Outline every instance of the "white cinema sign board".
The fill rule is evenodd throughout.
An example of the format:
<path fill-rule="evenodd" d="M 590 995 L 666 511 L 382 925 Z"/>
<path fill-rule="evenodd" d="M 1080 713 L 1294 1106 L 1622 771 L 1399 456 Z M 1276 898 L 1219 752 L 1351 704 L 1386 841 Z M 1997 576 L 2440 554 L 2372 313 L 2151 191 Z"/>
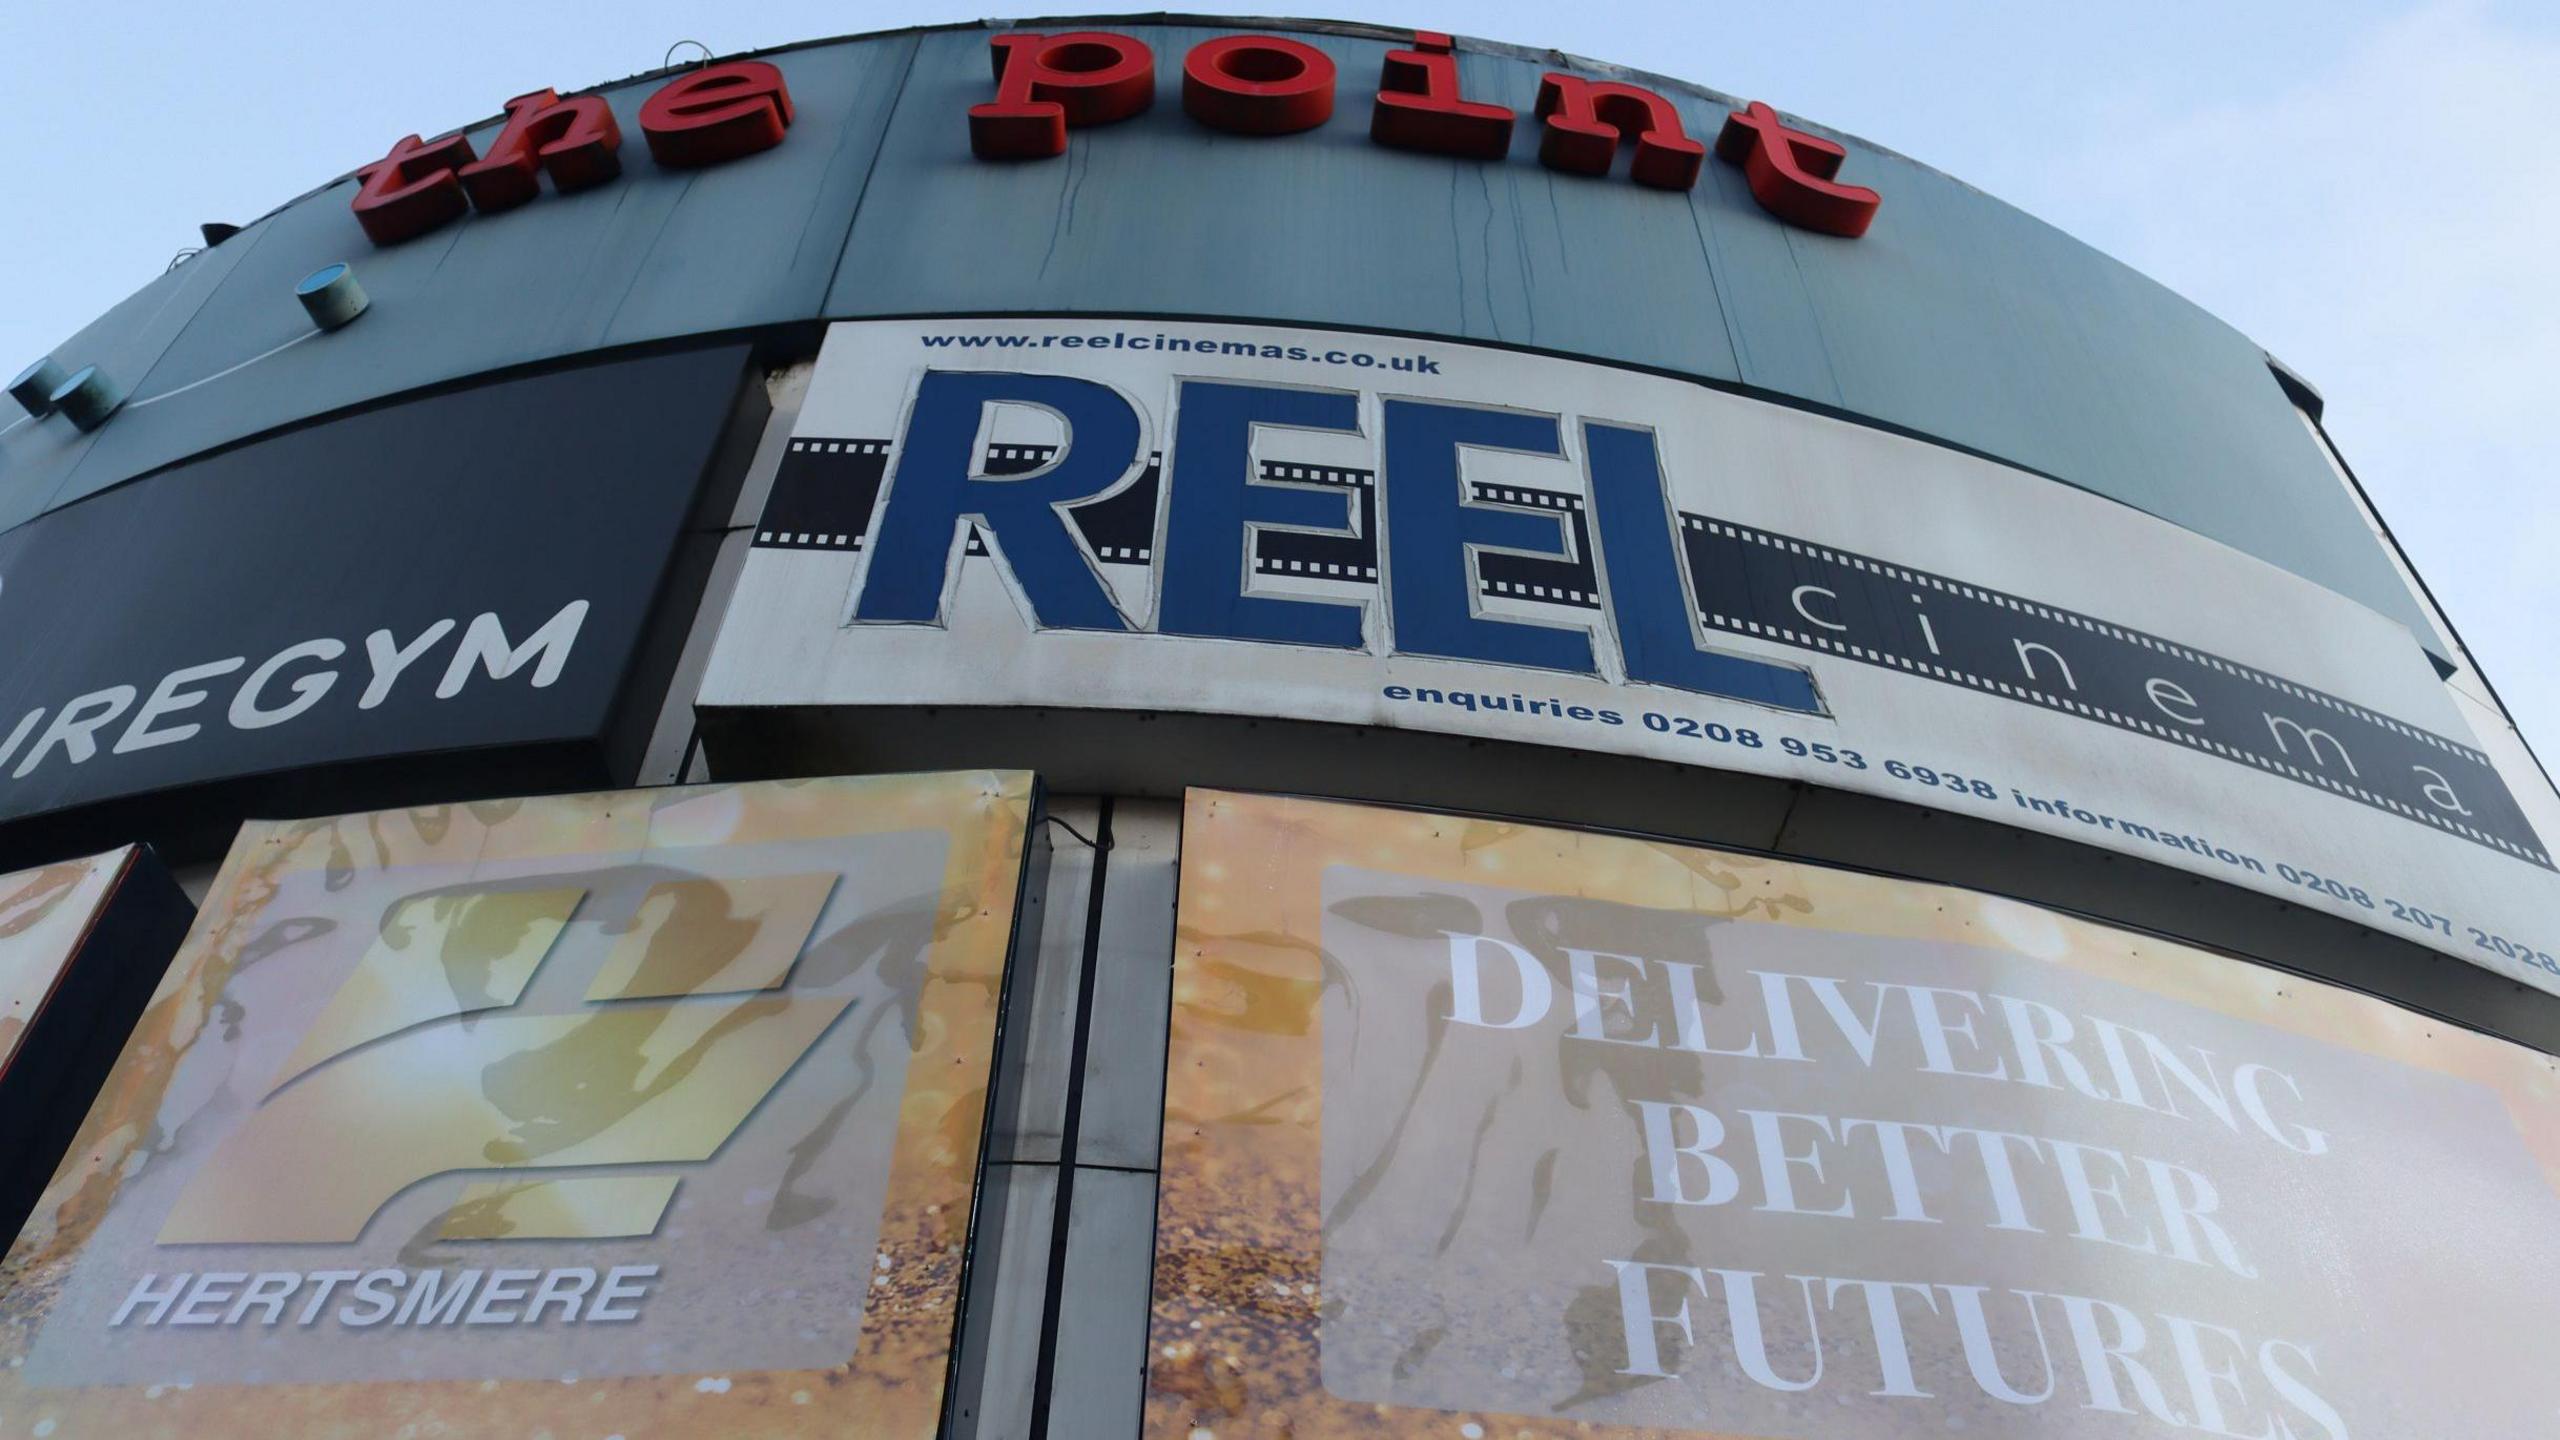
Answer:
<path fill-rule="evenodd" d="M 2560 993 L 2555 877 L 2545 848 L 2407 630 L 2334 592 L 2124 505 L 1947 448 L 1642 372 L 1443 342 L 1284 328 L 1094 319 L 852 322 L 831 331 L 700 694 L 706 707 L 1024 705 L 1208 712 L 1409 728 L 1636 756 L 1776 776 L 1937 807 L 2131 854 L 2327 911 Z"/>

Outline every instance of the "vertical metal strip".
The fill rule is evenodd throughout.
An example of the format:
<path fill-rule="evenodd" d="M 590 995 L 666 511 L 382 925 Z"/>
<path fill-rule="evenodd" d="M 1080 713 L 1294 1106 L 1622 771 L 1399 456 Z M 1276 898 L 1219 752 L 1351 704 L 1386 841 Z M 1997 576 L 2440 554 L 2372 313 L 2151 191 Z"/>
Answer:
<path fill-rule="evenodd" d="M 1069 1227 L 1073 1209 L 1084 1078 L 1090 1042 L 1092 1004 L 1113 841 L 1113 799 L 1104 798 L 1097 818 L 1096 855 L 1081 964 L 1074 1045 L 1071 1053 L 1068 1094 L 1063 1131 L 1040 1352 L 1036 1373 L 1030 1440 L 1046 1440 L 1050 1433 L 1051 1403 L 1056 1374 L 1059 1325 L 1063 1319 Z"/>
<path fill-rule="evenodd" d="M 1057 1221 L 1056 1201 L 1078 1001 L 1091 927 L 1091 881 L 1099 856 L 1093 842 L 1100 806 L 1093 799 L 1046 796 L 1031 848 L 1038 856 L 1018 912 L 1014 956 L 1008 969 L 978 1201 L 968 1234 L 969 1284 L 942 1433 L 951 1440 L 1016 1439 L 1030 1433 Z"/>
<path fill-rule="evenodd" d="M 1051 1436 L 1118 1440 L 1135 1435 L 1143 1423 L 1159 1159 L 1162 1145 L 1165 1048 L 1170 1005 L 1181 813 L 1177 804 L 1128 797 L 1113 802 L 1111 885 L 1095 902 L 1099 921 L 1075 1147 L 1071 1157 L 1076 1202 L 1065 1218 L 1059 1306 L 1074 1322 L 1060 1329 L 1046 1395 Z"/>

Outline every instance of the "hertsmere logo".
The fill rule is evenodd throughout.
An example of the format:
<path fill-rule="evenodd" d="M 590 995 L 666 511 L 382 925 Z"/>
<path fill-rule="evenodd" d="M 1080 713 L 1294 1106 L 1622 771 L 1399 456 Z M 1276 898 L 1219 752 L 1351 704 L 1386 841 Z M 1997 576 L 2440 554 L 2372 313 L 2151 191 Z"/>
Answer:
<path fill-rule="evenodd" d="M 387 1202 L 414 1184 L 451 1171 L 499 1172 L 468 1184 L 427 1238 L 446 1241 L 610 1239 L 653 1235 L 676 1193 L 680 1171 L 579 1173 L 585 1166 L 695 1166 L 710 1159 L 854 999 L 792 993 L 787 984 L 838 876 L 824 872 L 773 877 L 671 880 L 652 885 L 606 952 L 576 1008 L 540 1014 L 522 996 L 590 896 L 586 886 L 456 889 L 411 896 L 390 907 L 373 942 L 242 1119 L 186 1183 L 157 1235 L 160 1246 L 355 1243 Z M 660 1270 L 656 1264 L 446 1269 L 406 1267 L 155 1271 L 132 1281 L 108 1328 L 579 1325 L 637 1321 Z M 715 1043 L 753 1026 L 752 1043 Z"/>

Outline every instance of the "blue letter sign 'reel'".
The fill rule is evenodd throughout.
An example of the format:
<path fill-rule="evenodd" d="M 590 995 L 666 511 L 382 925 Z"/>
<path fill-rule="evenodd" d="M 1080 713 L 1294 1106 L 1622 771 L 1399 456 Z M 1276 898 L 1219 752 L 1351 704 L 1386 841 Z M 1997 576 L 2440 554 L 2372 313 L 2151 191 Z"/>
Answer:
<path fill-rule="evenodd" d="M 1595 420 L 1581 423 L 1591 555 L 1573 554 L 1585 537 L 1580 515 L 1526 503 L 1518 491 L 1467 483 L 1462 455 L 1472 449 L 1562 460 L 1564 430 L 1557 415 L 1402 397 L 1381 400 L 1373 534 L 1362 535 L 1361 491 L 1273 478 L 1254 451 L 1269 432 L 1361 435 L 1361 397 L 1354 392 L 1193 378 L 1179 381 L 1159 513 L 1157 634 L 1365 651 L 1368 602 L 1359 598 L 1251 593 L 1258 544 L 1270 531 L 1352 548 L 1364 563 L 1331 567 L 1381 579 L 1388 653 L 1584 675 L 1599 674 L 1592 624 L 1485 614 L 1484 563 L 1588 565 L 1604 618 L 1629 681 L 1811 713 L 1823 708 L 1805 669 L 1703 649 L 1677 523 L 1651 430 Z M 972 526 L 1010 576 L 1040 630 L 1130 631 L 1073 512 L 1118 490 L 1146 460 L 1145 420 L 1122 394 L 1098 382 L 1049 374 L 931 371 L 923 378 L 886 482 L 852 621 L 939 625 Z M 976 454 L 991 411 L 1004 405 L 1042 410 L 1060 422 L 1064 440 L 1042 468 L 1010 477 L 980 474 Z"/>

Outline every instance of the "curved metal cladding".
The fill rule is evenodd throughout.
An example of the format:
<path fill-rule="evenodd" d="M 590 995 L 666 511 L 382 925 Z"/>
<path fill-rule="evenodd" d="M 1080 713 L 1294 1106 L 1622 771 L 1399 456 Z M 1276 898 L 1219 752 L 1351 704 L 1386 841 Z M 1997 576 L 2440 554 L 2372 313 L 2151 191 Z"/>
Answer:
<path fill-rule="evenodd" d="M 303 196 L 156 281 L 57 348 L 66 365 L 96 364 L 132 388 L 129 412 L 91 436 L 64 426 L 23 426 L 0 443 L 0 518 L 13 523 L 220 444 L 419 387 L 623 345 L 832 319 L 904 315 L 1097 313 L 1246 318 L 1447 336 L 1661 369 L 1888 426 L 1988 455 L 2124 502 L 2313 579 L 2425 634 L 2418 610 L 2344 497 L 2254 343 L 2154 282 L 1962 182 L 1847 136 L 1849 176 L 1887 197 L 1873 229 L 1853 242 L 1789 228 L 1753 204 L 1740 169 L 1712 163 L 1685 196 L 1542 169 L 1533 117 L 1493 164 L 1404 152 L 1370 142 L 1368 91 L 1406 32 L 1282 27 L 1337 64 L 1342 101 L 1314 131 L 1275 140 L 1216 133 L 1181 108 L 1181 57 L 1234 27 L 1112 23 L 1156 52 L 1157 102 L 1136 119 L 1078 132 L 1059 163 L 973 162 L 965 111 L 990 98 L 988 31 L 976 27 L 825 42 L 772 53 L 798 111 L 786 145 L 713 170 L 668 170 L 634 152 L 620 179 L 376 249 L 349 214 L 352 177 Z M 1634 72 L 1467 42 L 1456 56 L 1464 94 L 1532 116 L 1540 75 L 1556 68 L 1605 80 Z M 279 351 L 311 329 L 289 292 L 317 267 L 351 259 L 376 308 L 344 335 Z M 1671 100 L 1690 135 L 1711 138 L 1738 100 L 1675 81 L 1635 75 Z M 641 106 L 663 76 L 598 89 L 635 137 Z M 490 121 L 465 132 L 484 151 L 499 127 Z"/>
<path fill-rule="evenodd" d="M 1023 1437 L 2088 1434 L 2539 1435 L 2556 1390 L 2534 1347 L 2559 1270 L 2560 877 L 2544 838 L 2560 805 L 2262 351 L 2169 292 L 2006 206 L 1897 156 L 1674 81 L 1445 37 L 1295 21 L 1256 31 L 1160 18 L 890 33 L 655 74 L 421 141 L 226 236 L 60 346 L 0 445 L 0 870 L 0 1030 L 0 1098 L 71 1107 L 140 1011 L 77 1136 L 35 1134 L 0 1200 L 34 1207 L 0 1266 L 0 1412 L 57 1437 L 457 1432 Z M 135 851 L 61 862 L 139 840 L 168 850 L 204 911 L 147 1003 L 180 908 Z"/>
<path fill-rule="evenodd" d="M 1464 99 L 1518 114 L 1498 154 L 1419 153 L 1372 137 L 1379 77 L 1418 63 L 1413 32 L 1287 21 L 1255 29 L 1157 18 L 952 28 L 820 42 L 762 54 L 790 96 L 780 142 L 712 164 L 660 147 L 644 111 L 693 69 L 600 87 L 621 164 L 376 245 L 353 212 L 361 171 L 260 218 L 161 277 L 54 351 L 65 372 L 94 365 L 122 408 L 0 429 L 0 516 L 28 555 L 95 515 L 399 447 L 419 488 L 440 465 L 469 469 L 453 553 L 484 530 L 547 553 L 577 553 L 575 505 L 509 529 L 504 499 L 596 471 L 578 456 L 610 399 L 546 409 L 542 386 L 612 390 L 612 367 L 693 365 L 691 409 L 649 400 L 649 519 L 597 565 L 649 578 L 412 597 L 374 619 L 355 568 L 339 616 L 233 639 L 239 596 L 152 594 L 206 618 L 182 653 L 115 654 L 154 620 L 138 596 L 82 654 L 7 662 L 0 808 L 29 854 L 69 843 L 54 821 L 115 801 L 116 824 L 157 834 L 184 792 L 199 823 L 444 789 L 631 779 L 689 626 L 709 763 L 720 776 L 1033 758 L 1060 784 L 1153 791 L 1220 782 L 1465 806 L 1853 861 L 2057 900 L 2486 1018 L 2560 983 L 2538 793 L 2518 799 L 2428 665 L 2439 631 L 2259 347 L 2166 289 L 2009 206 L 1891 152 L 1675 80 L 1474 41 L 1440 52 Z M 1050 159 L 973 155 L 970 109 L 995 99 L 990 56 L 1083 28 L 1144 45 L 1153 104 L 1116 123 L 1072 126 Z M 1555 167 L 1548 76 L 1650 93 L 1704 161 L 1665 187 Z M 1265 135 L 1205 125 L 1185 104 L 1185 62 L 1251 33 L 1283 34 L 1336 73 L 1334 106 Z M 1754 115 L 1882 199 L 1854 238 L 1780 219 L 1722 136 Z M 741 476 L 763 512 L 726 618 L 693 612 Z M 762 388 L 738 379 L 808 362 L 806 403 L 763 434 Z M 305 312 L 296 285 L 341 261 L 370 308 Z M 475 451 L 450 433 L 484 392 L 525 434 Z M 1037 476 L 1048 509 L 996 516 L 985 474 Z M 408 780 L 348 793 L 323 762 Z M 1130 746 L 1123 711 L 1181 720 Z M 503 133 L 496 119 L 461 133 L 483 155 Z"/>

